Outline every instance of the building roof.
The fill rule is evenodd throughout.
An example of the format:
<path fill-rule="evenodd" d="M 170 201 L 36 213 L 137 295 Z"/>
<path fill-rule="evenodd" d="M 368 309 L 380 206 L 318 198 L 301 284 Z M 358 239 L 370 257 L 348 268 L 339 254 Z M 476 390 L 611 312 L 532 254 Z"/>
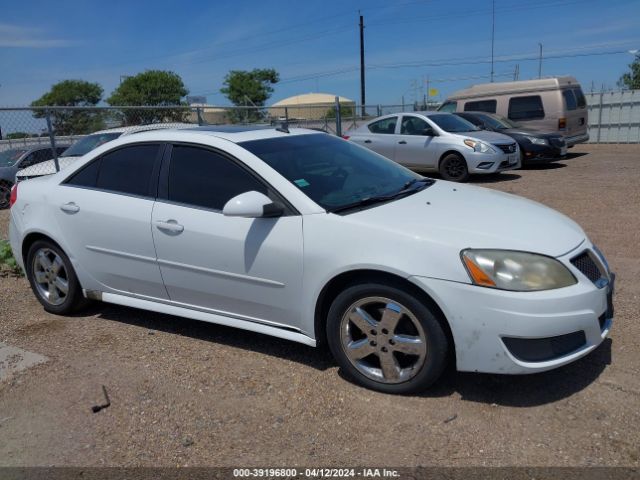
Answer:
<path fill-rule="evenodd" d="M 298 106 L 334 104 L 336 95 L 325 93 L 308 93 L 294 96 L 281 100 L 273 104 L 272 107 Z M 339 96 L 339 103 L 355 103 L 354 101 L 345 97 Z"/>

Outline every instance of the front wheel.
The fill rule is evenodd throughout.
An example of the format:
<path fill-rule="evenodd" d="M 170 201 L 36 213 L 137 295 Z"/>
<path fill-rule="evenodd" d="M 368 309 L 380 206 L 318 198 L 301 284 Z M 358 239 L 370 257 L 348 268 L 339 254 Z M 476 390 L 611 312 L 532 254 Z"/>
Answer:
<path fill-rule="evenodd" d="M 38 240 L 29 248 L 25 266 L 27 277 L 33 291 L 45 310 L 51 313 L 62 315 L 70 313 L 86 305 L 89 301 L 84 298 L 82 290 L 70 261 L 66 254 L 53 242 L 46 240 Z"/>
<path fill-rule="evenodd" d="M 12 186 L 11 182 L 4 181 L 0 181 L 0 210 L 8 208 L 10 205 L 10 198 Z"/>
<path fill-rule="evenodd" d="M 464 158 L 460 154 L 450 153 L 441 159 L 439 167 L 439 172 L 445 180 L 457 182 L 466 182 L 469 178 L 469 173 L 467 164 Z"/>
<path fill-rule="evenodd" d="M 327 339 L 332 352 L 341 369 L 358 384 L 381 392 L 403 394 L 425 390 L 437 380 L 445 367 L 448 347 L 448 341 L 438 320 L 430 308 L 409 294 L 396 287 L 378 284 L 362 284 L 349 287 L 338 296 L 331 305 L 327 321 Z"/>

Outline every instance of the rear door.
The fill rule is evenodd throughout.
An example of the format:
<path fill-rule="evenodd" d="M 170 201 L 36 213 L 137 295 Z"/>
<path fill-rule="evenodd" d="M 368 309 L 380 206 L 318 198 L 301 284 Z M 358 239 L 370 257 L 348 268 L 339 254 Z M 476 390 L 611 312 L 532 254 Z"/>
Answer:
<path fill-rule="evenodd" d="M 396 143 L 399 140 L 396 134 L 399 128 L 397 115 L 388 116 L 372 122 L 363 127 L 355 131 L 350 140 L 365 147 L 390 159 L 394 159 Z"/>
<path fill-rule="evenodd" d="M 173 145 L 162 169 L 159 197 L 152 214 L 152 230 L 159 264 L 170 299 L 186 306 L 255 322 L 294 326 L 300 323 L 299 301 L 301 297 L 303 256 L 302 217 L 296 213 L 275 218 L 244 218 L 223 216 L 222 209 L 226 202 L 236 195 L 250 191 L 258 191 L 273 198 L 277 197 L 270 187 L 236 160 L 219 151 L 191 145 Z"/>
<path fill-rule="evenodd" d="M 586 133 L 587 129 L 587 111 L 586 100 L 580 87 L 567 88 L 562 90 L 562 94 L 565 111 L 566 127 L 565 136 L 570 137 L 581 135 Z"/>
<path fill-rule="evenodd" d="M 397 136 L 397 142 L 395 150 L 394 160 L 402 165 L 415 167 L 430 168 L 435 168 L 437 165 L 437 157 L 436 153 L 437 149 L 438 137 L 424 135 L 424 130 L 431 126 L 422 118 L 415 115 L 409 115 L 403 114 L 400 126 L 400 135 Z"/>
<path fill-rule="evenodd" d="M 69 247 L 67 252 L 72 260 L 76 262 L 98 282 L 102 285 L 103 291 L 166 299 L 167 295 L 156 259 L 151 230 L 151 215 L 155 199 L 162 146 L 158 143 L 129 145 L 107 152 L 81 169 L 60 186 L 54 207 L 54 215 Z"/>

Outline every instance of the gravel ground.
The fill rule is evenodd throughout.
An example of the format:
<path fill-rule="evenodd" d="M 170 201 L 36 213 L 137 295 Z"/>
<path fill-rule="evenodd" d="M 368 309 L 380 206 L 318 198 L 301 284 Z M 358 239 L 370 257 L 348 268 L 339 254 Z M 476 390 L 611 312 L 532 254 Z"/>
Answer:
<path fill-rule="evenodd" d="M 640 360 L 639 337 L 640 256 L 638 250 L 640 223 L 640 146 L 592 145 L 574 147 L 571 159 L 547 167 L 517 171 L 474 182 L 528 197 L 557 209 L 577 220 L 606 254 L 617 273 L 616 318 L 611 337 L 586 358 L 556 371 L 524 377 L 447 373 L 434 389 L 420 396 L 397 397 L 371 392 L 346 382 L 326 352 L 248 332 L 116 306 L 98 305 L 81 316 L 64 318 L 46 314 L 34 298 L 25 279 L 0 278 L 0 341 L 46 356 L 50 361 L 25 371 L 0 384 L 0 465 L 165 466 L 188 465 L 242 466 L 447 465 L 537 465 L 541 466 L 640 465 Z M 112 406 L 94 414 L 90 407 L 103 401 L 101 385 L 108 389 Z M 0 212 L 0 237 L 6 238 L 7 211 Z"/>

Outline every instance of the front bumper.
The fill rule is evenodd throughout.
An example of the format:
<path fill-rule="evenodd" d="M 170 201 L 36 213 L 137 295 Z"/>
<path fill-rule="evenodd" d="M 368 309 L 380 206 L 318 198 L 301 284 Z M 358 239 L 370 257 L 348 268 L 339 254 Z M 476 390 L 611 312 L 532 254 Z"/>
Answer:
<path fill-rule="evenodd" d="M 481 287 L 468 284 L 415 276 L 409 278 L 429 294 L 438 303 L 449 322 L 454 340 L 458 370 L 490 373 L 513 374 L 527 374 L 549 370 L 568 364 L 590 353 L 606 338 L 611 328 L 613 318 L 612 295 L 613 281 L 607 286 L 598 288 L 582 274 L 576 274 L 579 283 L 569 287 L 539 292 L 513 292 Z"/>
<path fill-rule="evenodd" d="M 521 167 L 520 152 L 518 148 L 514 153 L 507 154 L 502 152 L 490 153 L 482 153 L 473 151 L 465 152 L 465 159 L 467 163 L 470 174 L 488 174 L 517 169 Z"/>
<path fill-rule="evenodd" d="M 577 144 L 581 143 L 585 143 L 589 141 L 589 135 L 588 133 L 584 133 L 578 135 L 565 137 L 566 143 L 567 143 L 567 147 L 572 147 Z"/>
<path fill-rule="evenodd" d="M 530 143 L 525 146 L 520 145 L 523 155 L 523 164 L 530 164 L 543 163 L 560 160 L 566 157 L 567 152 L 567 148 L 566 144 L 560 147 L 551 145 L 538 145 Z"/>

